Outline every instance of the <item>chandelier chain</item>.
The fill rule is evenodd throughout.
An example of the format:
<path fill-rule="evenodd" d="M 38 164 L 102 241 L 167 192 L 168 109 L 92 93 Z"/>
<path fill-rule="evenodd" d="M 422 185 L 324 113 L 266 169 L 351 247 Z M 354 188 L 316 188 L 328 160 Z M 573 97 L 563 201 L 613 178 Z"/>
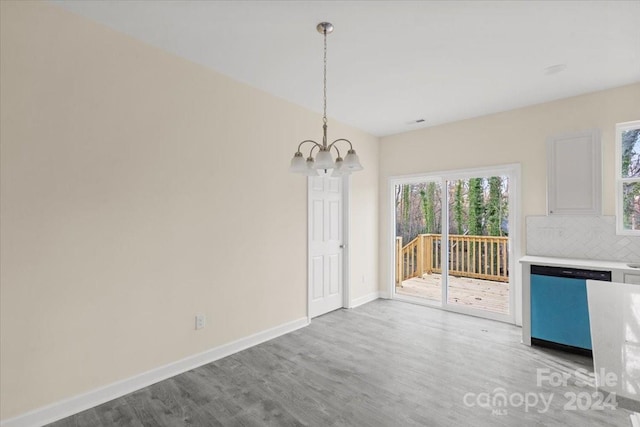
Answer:
<path fill-rule="evenodd" d="M 323 110 L 323 123 L 326 124 L 327 122 L 327 116 L 326 112 L 327 108 L 327 31 L 325 27 L 324 32 L 324 59 L 323 66 L 324 64 L 323 77 L 323 101 L 324 105 Z"/>
<path fill-rule="evenodd" d="M 329 145 L 327 135 L 328 125 L 327 110 L 327 35 L 331 33 L 334 28 L 332 24 L 328 22 L 321 22 L 316 26 L 316 30 L 323 35 L 323 114 L 322 139 L 321 143 L 310 139 L 306 139 L 299 143 L 298 148 L 291 161 L 290 171 L 310 176 L 319 175 L 325 175 L 332 169 L 331 176 L 336 177 L 344 176 L 348 175 L 352 172 L 362 170 L 362 166 L 354 149 L 352 143 L 348 139 L 342 138 L 335 139 Z M 343 160 L 337 144 L 347 144 L 348 151 Z M 308 157 L 304 157 L 302 151 L 302 147 L 307 144 L 312 145 L 308 152 Z M 332 150 L 337 156 L 334 161 Z"/>

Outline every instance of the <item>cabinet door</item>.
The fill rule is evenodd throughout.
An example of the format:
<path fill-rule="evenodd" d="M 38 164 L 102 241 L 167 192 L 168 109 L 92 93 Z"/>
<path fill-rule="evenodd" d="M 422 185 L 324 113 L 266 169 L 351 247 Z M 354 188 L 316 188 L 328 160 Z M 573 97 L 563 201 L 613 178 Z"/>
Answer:
<path fill-rule="evenodd" d="M 588 131 L 551 137 L 547 143 L 548 165 L 547 183 L 548 187 L 547 196 L 548 214 L 555 215 L 601 215 L 602 169 L 600 134 L 598 130 Z"/>

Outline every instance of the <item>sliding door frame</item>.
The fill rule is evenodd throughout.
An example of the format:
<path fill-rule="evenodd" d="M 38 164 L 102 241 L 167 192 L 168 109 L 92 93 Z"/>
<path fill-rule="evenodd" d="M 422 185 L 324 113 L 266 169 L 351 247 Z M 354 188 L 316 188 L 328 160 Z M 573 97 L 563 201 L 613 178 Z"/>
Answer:
<path fill-rule="evenodd" d="M 387 261 L 389 266 L 388 289 L 391 298 L 413 303 L 435 307 L 445 310 L 511 323 L 518 323 L 521 307 L 516 306 L 522 291 L 518 272 L 521 242 L 520 237 L 520 189 L 521 171 L 520 164 L 508 164 L 487 167 L 433 172 L 389 177 L 388 182 L 389 234 L 387 243 L 390 255 Z M 395 259 L 396 218 L 395 197 L 395 187 L 399 185 L 429 182 L 440 182 L 443 196 L 447 193 L 447 182 L 462 179 L 496 176 L 507 175 L 509 179 L 509 241 L 508 245 L 509 263 L 509 314 L 505 315 L 448 303 L 447 298 L 448 268 L 442 268 L 441 300 L 439 303 L 421 298 L 397 295 L 395 291 L 396 264 Z M 444 200 L 442 204 L 442 240 L 448 242 L 448 200 Z M 449 252 L 447 243 L 441 247 L 442 265 L 448 265 Z"/>

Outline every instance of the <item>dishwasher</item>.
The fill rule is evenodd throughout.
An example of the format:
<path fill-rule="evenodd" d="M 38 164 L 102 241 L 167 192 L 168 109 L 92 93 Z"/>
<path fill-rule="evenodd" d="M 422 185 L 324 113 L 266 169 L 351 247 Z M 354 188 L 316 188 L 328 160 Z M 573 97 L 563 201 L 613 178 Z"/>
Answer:
<path fill-rule="evenodd" d="M 563 267 L 532 265 L 530 286 L 531 294 L 531 341 L 532 345 L 544 346 L 581 354 L 592 355 L 592 350 L 586 284 L 586 280 L 611 281 L 611 272 Z"/>

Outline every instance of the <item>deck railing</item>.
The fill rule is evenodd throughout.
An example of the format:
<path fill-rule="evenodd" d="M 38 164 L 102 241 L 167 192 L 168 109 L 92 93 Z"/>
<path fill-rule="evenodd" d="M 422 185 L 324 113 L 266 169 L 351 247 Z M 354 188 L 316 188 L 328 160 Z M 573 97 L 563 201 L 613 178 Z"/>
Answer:
<path fill-rule="evenodd" d="M 508 237 L 486 236 L 449 235 L 449 274 L 458 277 L 467 277 L 506 282 L 508 281 Z M 442 261 L 441 250 L 442 236 L 438 234 L 421 234 L 403 247 L 401 236 L 396 238 L 396 283 L 399 284 L 403 281 L 415 277 L 420 277 L 424 274 L 437 273 L 442 273 Z"/>

